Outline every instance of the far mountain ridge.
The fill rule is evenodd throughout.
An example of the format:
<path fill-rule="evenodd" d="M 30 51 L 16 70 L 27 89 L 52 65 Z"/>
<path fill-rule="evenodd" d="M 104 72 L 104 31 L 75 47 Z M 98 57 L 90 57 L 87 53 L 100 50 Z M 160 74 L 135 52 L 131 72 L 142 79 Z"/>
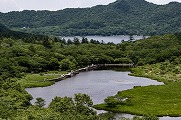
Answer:
<path fill-rule="evenodd" d="M 0 32 L 10 31 L 9 30 L 7 27 L 0 23 Z"/>
<path fill-rule="evenodd" d="M 69 36 L 76 35 L 109 35 L 132 34 L 138 34 L 136 35 L 142 34 L 149 35 L 160 34 L 181 32 L 181 3 L 175 2 L 171 2 L 165 5 L 158 5 L 148 2 L 144 0 L 118 0 L 114 2 L 107 5 L 100 5 L 89 8 L 69 8 L 61 10 L 55 11 L 48 11 L 46 10 L 42 11 L 26 10 L 19 12 L 0 13 L 0 22 L 11 28 L 16 30 L 25 31 L 33 33 L 44 34 L 49 34 Z"/>

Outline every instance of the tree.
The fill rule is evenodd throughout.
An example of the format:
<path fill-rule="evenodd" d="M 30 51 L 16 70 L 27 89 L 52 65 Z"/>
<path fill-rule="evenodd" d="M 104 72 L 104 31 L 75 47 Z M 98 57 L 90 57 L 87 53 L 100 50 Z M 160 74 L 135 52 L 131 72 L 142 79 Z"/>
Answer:
<path fill-rule="evenodd" d="M 66 40 L 64 38 L 59 41 L 63 44 L 66 44 Z"/>
<path fill-rule="evenodd" d="M 69 45 L 73 43 L 70 39 L 69 40 L 68 38 L 67 43 Z"/>
<path fill-rule="evenodd" d="M 12 100 L 13 99 L 10 99 L 9 95 L 7 98 L 1 97 L 0 98 L 0 102 L 1 100 L 0 105 L 0 118 L 2 118 L 6 119 L 11 117 L 12 115 L 13 117 L 13 113 L 15 113 L 15 111 L 12 104 L 14 104 Z"/>
<path fill-rule="evenodd" d="M 80 43 L 79 39 L 75 37 L 73 41 L 73 42 L 75 45 L 79 45 Z"/>
<path fill-rule="evenodd" d="M 52 57 L 49 62 L 48 65 L 48 69 L 51 70 L 55 70 L 59 69 L 59 63 L 57 58 Z"/>
<path fill-rule="evenodd" d="M 44 99 L 39 97 L 37 98 L 36 99 L 35 105 L 39 107 L 42 107 L 46 105 L 46 103 Z"/>
<path fill-rule="evenodd" d="M 49 106 L 49 108 L 50 108 L 58 112 L 62 112 L 60 113 L 65 112 L 74 112 L 75 106 L 73 101 L 71 97 L 65 97 L 61 98 L 63 97 L 58 97 L 56 96 L 52 101 Z"/>
<path fill-rule="evenodd" d="M 127 64 L 132 63 L 131 59 L 127 58 L 116 58 L 114 61 L 114 63 L 120 64 L 121 63 Z"/>
<path fill-rule="evenodd" d="M 126 46 L 128 46 L 128 42 L 123 42 L 118 45 L 120 46 L 118 46 L 121 51 L 125 51 L 126 50 Z"/>
<path fill-rule="evenodd" d="M 92 108 L 91 108 L 93 104 L 93 102 L 90 97 L 89 95 L 85 94 L 77 93 L 79 94 L 75 94 L 74 96 L 75 106 L 76 111 L 83 114 L 88 115 L 95 115 L 96 114 Z"/>
<path fill-rule="evenodd" d="M 43 46 L 47 48 L 52 48 L 51 44 L 48 38 L 49 37 L 45 37 L 43 40 Z"/>
<path fill-rule="evenodd" d="M 69 60 L 71 59 L 66 58 L 64 59 L 59 63 L 60 67 L 60 69 L 64 71 L 69 70 L 75 69 L 76 67 L 75 63 L 71 61 Z"/>
<path fill-rule="evenodd" d="M 89 43 L 88 39 L 86 37 L 82 37 L 82 39 L 81 43 Z"/>
<path fill-rule="evenodd" d="M 115 106 L 119 103 L 118 102 L 115 98 L 116 97 L 110 96 L 108 97 L 105 99 L 104 98 L 104 102 L 109 106 L 107 107 L 113 107 L 111 108 L 115 107 L 117 107 Z"/>
<path fill-rule="evenodd" d="M 127 41 L 132 42 L 134 39 L 133 35 L 129 35 L 129 40 Z"/>

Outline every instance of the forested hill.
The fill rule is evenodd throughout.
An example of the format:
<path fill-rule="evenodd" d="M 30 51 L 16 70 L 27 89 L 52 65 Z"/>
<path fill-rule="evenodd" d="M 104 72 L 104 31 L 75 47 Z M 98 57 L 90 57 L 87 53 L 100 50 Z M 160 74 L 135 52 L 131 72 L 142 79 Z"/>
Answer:
<path fill-rule="evenodd" d="M 19 12 L 0 13 L 0 22 L 6 25 L 11 28 L 29 32 L 45 34 L 64 35 L 68 36 L 69 35 L 106 35 L 129 34 L 143 34 L 148 35 L 170 33 L 181 32 L 181 3 L 175 2 L 171 2 L 165 5 L 158 5 L 148 2 L 144 0 L 118 0 L 115 2 L 111 3 L 108 5 L 100 5 L 89 8 L 68 8 L 63 10 L 55 11 L 32 11 L 34 10 L 29 11 L 27 10 Z"/>
<path fill-rule="evenodd" d="M 36 34 L 27 33 L 16 31 L 11 30 L 2 24 L 0 22 L 0 40 L 1 42 L 3 38 L 7 38 L 16 39 L 16 40 L 20 39 L 25 42 L 34 43 L 38 43 L 42 42 L 41 43 L 49 40 L 50 38 L 49 36 Z M 51 39 L 55 39 L 56 38 L 52 36 Z"/>
<path fill-rule="evenodd" d="M 9 30 L 9 29 L 2 24 L 0 22 L 0 32 L 10 31 Z"/>

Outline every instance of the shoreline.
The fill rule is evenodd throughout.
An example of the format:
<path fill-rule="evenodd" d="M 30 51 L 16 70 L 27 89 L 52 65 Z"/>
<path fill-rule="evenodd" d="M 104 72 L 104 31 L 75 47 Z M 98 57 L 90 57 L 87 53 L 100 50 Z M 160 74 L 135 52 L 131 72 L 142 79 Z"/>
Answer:
<path fill-rule="evenodd" d="M 60 80 L 62 80 L 66 79 L 67 76 L 67 78 L 72 77 L 80 73 L 80 72 L 84 72 L 98 69 L 99 68 L 95 65 L 90 65 L 92 66 L 88 66 L 74 71 L 72 71 L 69 73 L 61 75 L 62 78 L 65 78 Z M 144 114 L 140 114 L 134 111 L 130 112 L 124 111 L 123 109 L 123 112 L 121 112 L 117 110 L 106 109 L 109 111 L 113 111 L 112 112 L 120 114 L 118 113 L 122 114 L 120 113 L 127 114 L 133 114 L 133 116 L 136 115 L 146 115 Z M 155 116 L 162 117 L 180 117 L 180 115 L 178 114 L 169 114 L 171 115 L 167 114 L 160 114 Z M 139 77 L 141 77 L 134 74 L 133 73 L 132 69 L 131 72 L 129 75 Z M 163 85 L 161 86 L 167 86 L 167 84 Z M 92 68 L 93 69 L 88 69 L 88 68 Z M 101 110 L 103 109 L 99 109 L 97 110 Z M 145 76 L 140 76 L 143 77 Z M 56 80 L 55 78 L 54 80 Z M 158 81 L 157 79 L 156 81 Z M 142 86 L 141 88 L 143 88 Z"/>
<path fill-rule="evenodd" d="M 42 73 L 36 74 L 28 74 L 24 77 L 22 79 L 18 79 L 18 83 L 20 83 L 23 87 L 28 88 L 45 87 L 50 86 L 56 83 L 57 82 L 64 80 L 68 78 L 70 78 L 82 72 L 90 71 L 94 70 L 109 69 L 118 69 L 116 68 L 125 69 L 129 69 L 135 67 L 137 67 L 133 64 L 94 64 L 90 65 L 89 65 L 85 67 L 77 69 L 78 70 L 71 70 L 71 72 L 62 71 L 58 71 L 57 70 L 58 74 L 52 73 L 54 74 L 48 74 L 50 73 L 46 74 Z M 27 79 L 31 79 L 30 78 L 32 79 L 28 82 L 27 83 Z M 38 75 L 38 77 L 40 78 L 36 79 Z M 18 78 L 13 78 L 16 79 Z"/>
<path fill-rule="evenodd" d="M 146 115 L 150 115 L 148 114 L 154 115 L 160 117 L 175 117 L 179 118 L 181 117 L 181 113 L 179 113 L 179 110 L 181 109 L 176 108 L 180 106 L 180 102 L 176 102 L 180 99 L 178 91 L 180 91 L 180 87 L 181 83 L 180 82 L 176 82 L 174 81 L 170 82 L 165 78 L 148 74 L 145 73 L 140 71 L 140 68 L 136 68 L 131 70 L 130 76 L 141 77 L 149 78 L 153 80 L 154 80 L 165 83 L 164 84 L 164 85 L 151 86 L 147 86 L 138 88 L 136 87 L 132 89 L 124 91 L 120 91 L 117 95 L 130 98 L 132 100 L 133 104 L 132 106 L 120 105 L 118 105 L 114 108 L 107 107 L 105 103 L 99 104 L 93 107 L 99 110 L 103 110 L 112 111 L 110 112 L 121 114 L 121 113 L 135 115 L 142 115 L 140 116 Z M 172 104 L 170 107 L 168 104 L 168 101 L 170 101 L 169 103 L 173 103 Z M 143 107 L 141 111 L 141 109 L 135 109 L 137 108 L 141 108 L 138 106 L 142 106 Z M 160 109 L 157 111 L 152 111 L 155 109 Z M 142 71 L 144 71 L 144 68 L 142 68 Z M 158 97 L 161 100 L 157 100 Z M 167 111 L 170 110 L 172 111 Z M 141 102 L 142 100 L 142 104 Z"/>
<path fill-rule="evenodd" d="M 83 68 L 81 68 L 77 70 L 73 71 L 74 70 L 70 70 L 72 71 L 66 74 L 62 74 L 59 78 L 55 78 L 47 81 L 59 82 L 58 81 L 64 80 L 68 78 L 72 77 L 80 73 L 81 72 L 85 72 L 94 70 L 109 68 L 116 67 L 125 68 L 129 67 L 128 68 L 136 67 L 135 66 L 134 64 L 95 64 L 97 65 L 92 64 L 92 65 L 87 66 Z"/>

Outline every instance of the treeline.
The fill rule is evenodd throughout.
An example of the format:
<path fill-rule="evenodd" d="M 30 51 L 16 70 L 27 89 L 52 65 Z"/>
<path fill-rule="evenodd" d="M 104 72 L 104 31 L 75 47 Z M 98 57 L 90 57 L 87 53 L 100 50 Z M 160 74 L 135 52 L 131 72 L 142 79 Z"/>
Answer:
<path fill-rule="evenodd" d="M 166 60 L 176 63 L 180 63 L 181 59 L 180 60 L 181 52 L 181 39 L 180 34 L 166 34 L 168 35 L 149 37 L 151 38 L 135 41 L 125 41 L 119 44 L 107 43 L 101 42 L 94 40 L 89 40 L 83 37 L 81 41 L 76 37 L 72 42 L 71 40 L 65 41 L 64 39 L 56 38 L 45 38 L 35 44 L 33 40 L 32 43 L 23 42 L 25 41 L 21 40 L 15 40 L 11 38 L 4 38 L 0 40 L 0 46 L 1 51 L 0 58 L 0 68 L 1 79 L 6 79 L 10 77 L 21 77 L 25 73 L 35 73 L 44 72 L 52 70 L 61 70 L 63 71 L 72 70 L 89 65 L 94 64 L 104 64 L 132 63 L 136 65 L 155 64 L 153 63 L 163 62 Z"/>
<path fill-rule="evenodd" d="M 119 45 L 119 48 L 124 51 L 128 53 L 129 58 L 135 63 L 138 65 L 153 64 L 161 62 L 165 62 L 163 61 L 168 60 L 171 62 L 175 62 L 179 63 L 180 59 L 181 51 L 180 46 L 181 48 L 181 39 L 180 34 L 167 34 L 167 35 L 151 37 L 145 40 L 139 40 L 135 42 L 130 42 L 132 43 L 125 42 Z"/>
<path fill-rule="evenodd" d="M 126 59 L 122 58 L 123 54 L 117 49 L 115 45 L 111 44 L 112 45 L 106 44 L 102 44 L 96 41 L 93 41 L 93 43 L 80 43 L 78 39 L 76 39 L 70 43 L 67 40 L 67 44 L 61 42 L 63 41 L 56 42 L 51 39 L 43 40 L 43 41 L 36 44 L 30 43 L 26 43 L 21 40 L 14 40 L 10 38 L 2 38 L 1 41 L 0 67 L 1 79 L 6 79 L 6 78 L 18 76 L 21 77 L 23 73 L 36 73 L 43 72 L 51 70 L 63 70 L 61 71 L 71 70 L 85 66 L 93 64 L 99 64 L 119 62 L 131 62 L 131 60 L 126 61 Z M 116 59 L 116 58 L 120 58 L 121 59 Z"/>
<path fill-rule="evenodd" d="M 20 39 L 25 42 L 33 43 L 37 43 L 50 38 L 49 36 L 42 35 L 38 34 L 28 33 L 15 31 L 11 30 L 4 25 L 0 23 L 0 39 L 6 38 L 17 39 L 15 40 Z"/>
<path fill-rule="evenodd" d="M 36 34 L 43 34 L 65 36 L 73 36 L 80 35 L 78 36 L 89 35 L 127 35 L 131 34 L 140 35 L 154 35 L 163 34 L 167 33 L 180 32 L 181 22 L 181 15 L 179 11 L 181 11 L 181 4 L 177 2 L 172 2 L 168 4 L 164 5 L 158 5 L 148 2 L 144 0 L 118 0 L 115 2 L 111 3 L 108 5 L 101 5 L 89 8 L 77 8 L 67 9 L 56 11 L 35 11 L 31 10 L 31 11 L 26 10 L 19 12 L 0 13 L 0 22 L 6 25 L 11 28 L 21 31 L 25 32 L 30 32 Z"/>

